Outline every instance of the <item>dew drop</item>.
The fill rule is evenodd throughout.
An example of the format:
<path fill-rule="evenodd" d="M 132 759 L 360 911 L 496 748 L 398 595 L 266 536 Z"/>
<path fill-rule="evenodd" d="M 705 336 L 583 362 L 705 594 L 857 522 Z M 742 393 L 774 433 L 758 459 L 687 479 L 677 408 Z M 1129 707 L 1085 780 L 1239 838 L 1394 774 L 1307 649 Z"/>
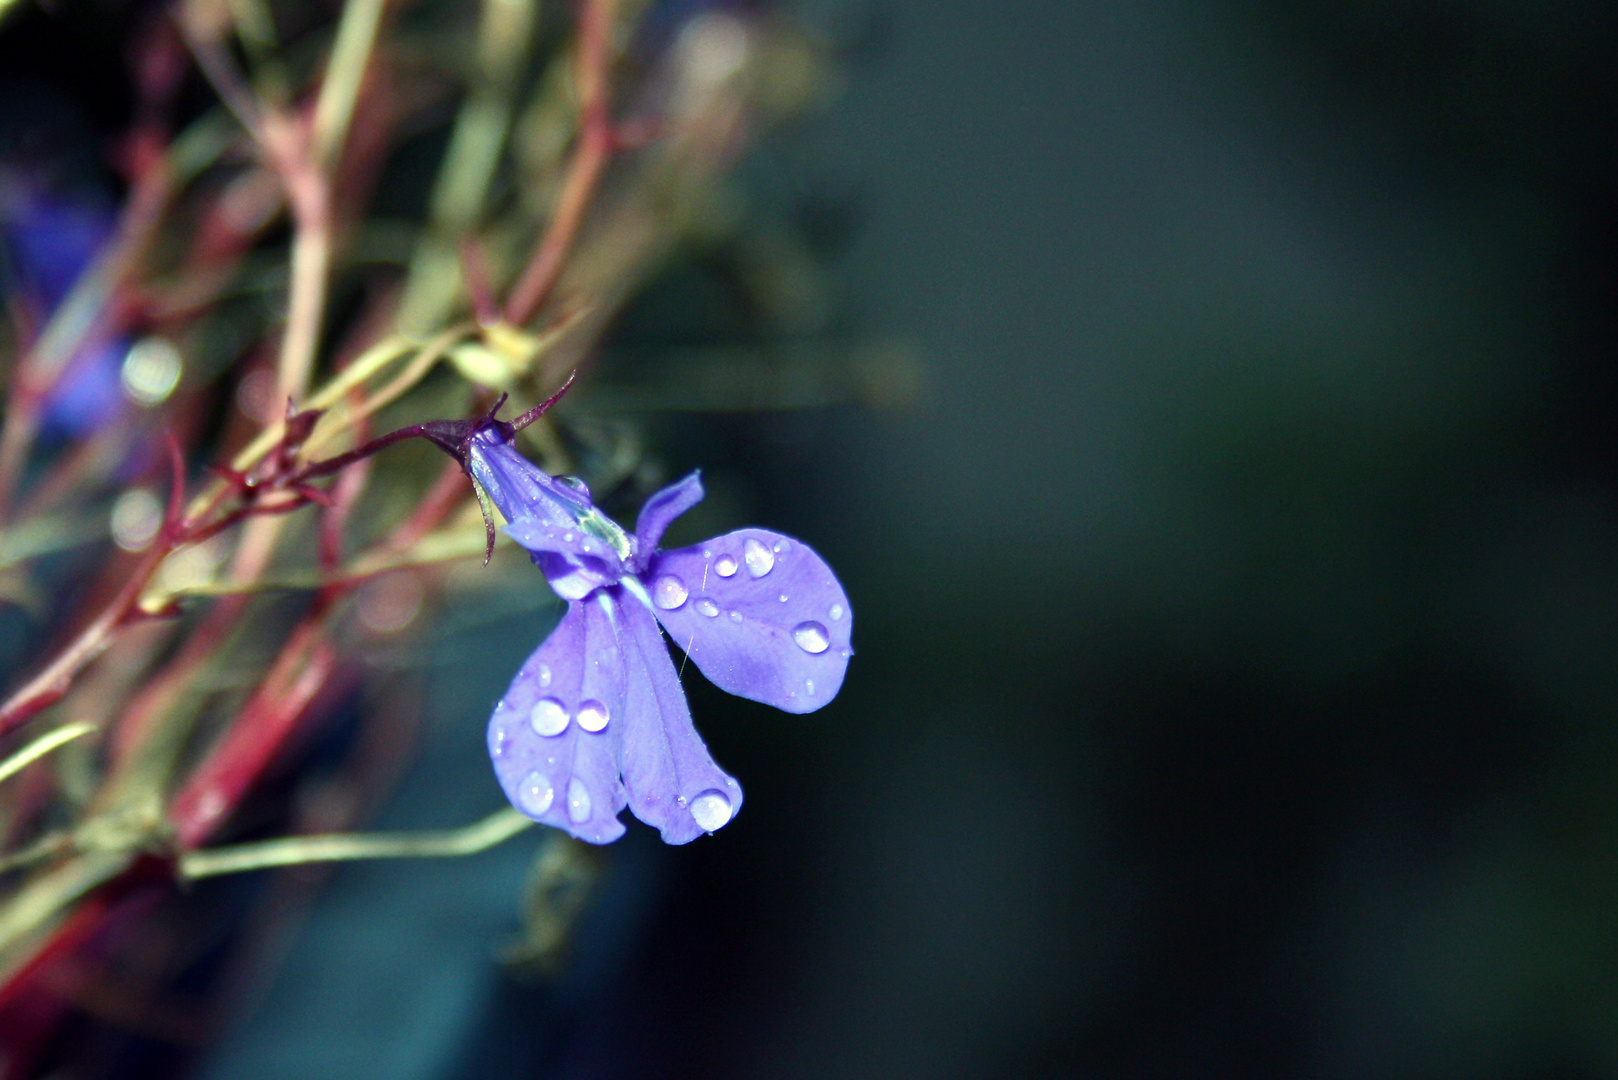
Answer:
<path fill-rule="evenodd" d="M 588 732 L 598 732 L 604 730 L 609 721 L 609 710 L 602 702 L 594 700 L 587 700 L 581 703 L 576 718 L 577 722 L 581 728 Z"/>
<path fill-rule="evenodd" d="M 577 476 L 563 475 L 555 478 L 561 483 L 576 492 L 588 498 L 590 497 L 590 490 L 586 482 Z"/>
<path fill-rule="evenodd" d="M 503 757 L 509 747 L 510 737 L 503 725 L 496 725 L 489 731 L 489 744 L 491 756 L 495 758 Z"/>
<path fill-rule="evenodd" d="M 743 619 L 743 617 L 739 611 L 732 610 L 728 613 L 730 619 L 734 622 L 740 623 Z"/>
<path fill-rule="evenodd" d="M 711 790 L 702 793 L 691 800 L 689 809 L 697 824 L 707 832 L 713 832 L 727 824 L 732 814 L 731 804 L 724 794 Z"/>
<path fill-rule="evenodd" d="M 815 692 L 815 685 L 813 679 L 805 679 L 805 691 L 808 696 L 813 696 Z"/>
<path fill-rule="evenodd" d="M 578 777 L 574 777 L 569 782 L 567 794 L 567 811 L 569 819 L 575 824 L 582 823 L 590 817 L 592 807 L 590 795 L 585 785 Z"/>
<path fill-rule="evenodd" d="M 570 718 L 566 708 L 555 698 L 546 697 L 538 700 L 531 709 L 530 722 L 535 731 L 542 736 L 551 737 L 561 734 L 568 725 Z"/>
<path fill-rule="evenodd" d="M 572 543 L 575 538 L 575 534 L 571 532 L 568 532 L 563 535 L 563 541 L 566 543 Z"/>
<path fill-rule="evenodd" d="M 517 800 L 520 810 L 531 816 L 539 816 L 549 810 L 554 800 L 554 790 L 548 777 L 535 771 L 527 774 L 520 783 L 517 792 Z"/>
<path fill-rule="evenodd" d="M 739 565 L 732 556 L 726 554 L 719 557 L 715 563 L 715 570 L 722 577 L 729 578 L 736 574 Z"/>
<path fill-rule="evenodd" d="M 701 614 L 707 617 L 716 617 L 719 613 L 719 609 L 716 603 L 711 599 L 704 597 L 695 602 L 695 609 Z"/>
<path fill-rule="evenodd" d="M 758 578 L 765 576 L 772 570 L 775 564 L 775 555 L 770 548 L 766 546 L 755 538 L 749 537 L 744 544 L 744 558 L 751 576 Z"/>
<path fill-rule="evenodd" d="M 552 679 L 552 673 L 550 668 L 544 664 L 540 664 L 536 670 L 536 674 L 539 685 L 543 688 L 547 688 L 551 685 Z"/>
<path fill-rule="evenodd" d="M 793 638 L 799 647 L 812 654 L 824 653 L 830 644 L 827 630 L 821 623 L 809 621 L 800 624 L 793 629 Z"/>
<path fill-rule="evenodd" d="M 778 554 L 784 553 L 789 550 L 791 546 L 791 542 L 783 538 L 773 545 L 773 551 Z"/>
<path fill-rule="evenodd" d="M 834 603 L 829 610 L 828 614 L 831 620 L 836 621 L 840 621 L 845 613 L 844 607 L 839 603 Z"/>
<path fill-rule="evenodd" d="M 688 806 L 688 800 L 682 795 L 678 795 L 675 800 L 678 806 L 683 809 Z"/>
<path fill-rule="evenodd" d="M 664 575 L 655 580 L 653 587 L 653 599 L 657 606 L 664 610 L 674 610 L 684 604 L 689 594 L 684 581 L 675 575 Z"/>
<path fill-rule="evenodd" d="M 783 593 L 778 596 L 778 601 L 784 603 L 788 602 L 788 595 Z"/>

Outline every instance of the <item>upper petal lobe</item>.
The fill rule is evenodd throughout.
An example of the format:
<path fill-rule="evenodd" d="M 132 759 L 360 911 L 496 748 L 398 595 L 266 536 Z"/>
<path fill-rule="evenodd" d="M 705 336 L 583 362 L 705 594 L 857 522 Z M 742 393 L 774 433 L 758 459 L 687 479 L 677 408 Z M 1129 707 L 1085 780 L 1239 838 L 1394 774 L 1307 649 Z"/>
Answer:
<path fill-rule="evenodd" d="M 846 595 L 828 565 L 805 544 L 767 530 L 748 527 L 691 547 L 653 554 L 642 578 L 658 616 L 673 640 L 714 684 L 727 691 L 795 713 L 811 712 L 830 701 L 840 689 L 851 653 L 852 612 Z"/>

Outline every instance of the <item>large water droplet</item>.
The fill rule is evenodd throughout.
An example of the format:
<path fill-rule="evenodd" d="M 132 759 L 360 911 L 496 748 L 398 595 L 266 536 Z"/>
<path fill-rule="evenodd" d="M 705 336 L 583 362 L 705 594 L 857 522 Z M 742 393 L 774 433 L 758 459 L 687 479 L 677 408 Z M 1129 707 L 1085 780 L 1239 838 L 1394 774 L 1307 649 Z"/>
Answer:
<path fill-rule="evenodd" d="M 684 604 L 689 594 L 684 581 L 675 575 L 662 575 L 653 584 L 653 600 L 658 607 L 665 610 L 674 610 Z"/>
<path fill-rule="evenodd" d="M 839 622 L 845 613 L 844 607 L 839 603 L 834 603 L 829 610 L 828 614 L 831 620 Z"/>
<path fill-rule="evenodd" d="M 712 832 L 724 826 L 730 820 L 732 813 L 731 803 L 725 795 L 717 791 L 710 790 L 702 793 L 692 799 L 689 808 L 693 817 L 701 828 L 708 832 Z"/>
<path fill-rule="evenodd" d="M 697 600 L 694 605 L 696 610 L 701 614 L 707 617 L 716 617 L 719 613 L 719 609 L 716 603 L 710 599 L 705 597 Z"/>
<path fill-rule="evenodd" d="M 540 664 L 536 670 L 536 674 L 539 685 L 543 688 L 547 688 L 551 685 L 552 679 L 552 673 L 550 668 L 544 664 Z"/>
<path fill-rule="evenodd" d="M 767 575 L 775 566 L 775 555 L 771 549 L 755 538 L 749 537 L 744 544 L 744 558 L 751 576 L 758 578 Z"/>
<path fill-rule="evenodd" d="M 793 629 L 793 637 L 798 646 L 812 654 L 824 653 L 830 644 L 827 630 L 821 623 L 809 621 L 800 624 Z"/>
<path fill-rule="evenodd" d="M 566 728 L 570 720 L 569 714 L 561 702 L 554 698 L 546 697 L 538 700 L 531 709 L 530 722 L 535 731 L 542 736 L 551 737 L 561 734 Z"/>
<path fill-rule="evenodd" d="M 594 700 L 586 700 L 580 704 L 576 717 L 577 722 L 582 729 L 589 732 L 600 732 L 609 724 L 609 710 L 602 702 Z"/>
<path fill-rule="evenodd" d="M 731 556 L 726 554 L 720 556 L 715 563 L 715 571 L 722 577 L 728 578 L 735 575 L 738 569 L 738 562 Z"/>
<path fill-rule="evenodd" d="M 532 817 L 542 815 L 551 808 L 554 797 L 554 791 L 548 777 L 536 771 L 528 773 L 519 784 L 517 798 L 519 809 Z"/>
<path fill-rule="evenodd" d="M 567 795 L 567 810 L 569 819 L 575 824 L 582 823 L 590 817 L 592 805 L 590 795 L 585 785 L 577 776 L 570 780 Z"/>

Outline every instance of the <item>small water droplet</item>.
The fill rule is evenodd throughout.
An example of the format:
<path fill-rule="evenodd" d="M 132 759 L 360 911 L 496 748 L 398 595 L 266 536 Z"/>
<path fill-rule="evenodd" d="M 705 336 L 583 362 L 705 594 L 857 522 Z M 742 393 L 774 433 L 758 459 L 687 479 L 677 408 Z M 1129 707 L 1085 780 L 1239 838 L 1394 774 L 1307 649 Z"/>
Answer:
<path fill-rule="evenodd" d="M 789 540 L 783 539 L 776 542 L 773 546 L 773 551 L 778 554 L 784 553 L 790 549 L 791 545 Z"/>
<path fill-rule="evenodd" d="M 739 611 L 732 610 L 728 613 L 731 620 L 738 623 L 742 621 L 743 617 Z"/>
<path fill-rule="evenodd" d="M 724 794 L 711 790 L 702 793 L 691 800 L 690 812 L 699 826 L 708 832 L 713 832 L 727 824 L 732 814 L 731 804 Z"/>
<path fill-rule="evenodd" d="M 682 795 L 676 797 L 676 802 L 679 807 L 683 809 L 688 806 L 688 800 Z"/>
<path fill-rule="evenodd" d="M 805 693 L 811 696 L 815 693 L 815 685 L 813 679 L 806 679 L 805 684 Z"/>
<path fill-rule="evenodd" d="M 800 624 L 793 629 L 793 637 L 798 646 L 812 654 L 824 653 L 830 644 L 827 630 L 821 623 L 809 621 Z"/>
<path fill-rule="evenodd" d="M 563 534 L 563 541 L 566 543 L 572 543 L 575 538 L 575 534 L 571 532 L 568 532 Z"/>
<path fill-rule="evenodd" d="M 577 776 L 570 780 L 567 795 L 567 811 L 569 819 L 575 824 L 582 823 L 590 817 L 592 807 L 590 794 L 584 784 Z"/>
<path fill-rule="evenodd" d="M 496 758 L 503 757 L 509 747 L 510 741 L 509 735 L 503 726 L 498 725 L 491 728 L 489 735 L 489 743 L 491 756 Z"/>
<path fill-rule="evenodd" d="M 728 578 L 736 574 L 738 567 L 737 561 L 731 556 L 727 554 L 719 557 L 715 563 L 715 570 L 722 577 Z"/>
<path fill-rule="evenodd" d="M 526 775 L 520 783 L 517 792 L 517 801 L 521 810 L 532 817 L 542 815 L 551 808 L 554 797 L 554 790 L 548 777 L 536 771 Z"/>
<path fill-rule="evenodd" d="M 839 621 L 845 613 L 844 607 L 839 603 L 834 603 L 830 608 L 828 613 L 831 620 L 835 621 Z"/>
<path fill-rule="evenodd" d="M 609 712 L 607 707 L 601 702 L 594 700 L 586 700 L 580 704 L 576 719 L 580 727 L 588 732 L 600 732 L 609 724 Z"/>
<path fill-rule="evenodd" d="M 778 601 L 784 603 L 788 602 L 788 594 L 783 593 L 778 596 Z"/>
<path fill-rule="evenodd" d="M 536 670 L 536 674 L 539 685 L 543 688 L 547 688 L 551 685 L 552 679 L 552 673 L 550 668 L 544 664 L 540 664 Z"/>
<path fill-rule="evenodd" d="M 697 600 L 694 606 L 699 613 L 707 617 L 716 617 L 719 613 L 719 609 L 716 603 L 710 599 L 705 597 Z"/>
<path fill-rule="evenodd" d="M 586 482 L 577 476 L 566 475 L 555 478 L 561 483 L 576 492 L 588 497 L 590 496 L 590 491 Z"/>
<path fill-rule="evenodd" d="M 546 697 L 538 700 L 531 709 L 530 722 L 534 730 L 542 736 L 551 737 L 561 734 L 566 728 L 570 720 L 569 714 L 561 702 L 554 698 Z"/>
<path fill-rule="evenodd" d="M 751 576 L 758 578 L 765 576 L 772 570 L 775 564 L 775 555 L 770 548 L 766 546 L 755 538 L 749 537 L 744 544 L 744 558 Z"/>
<path fill-rule="evenodd" d="M 703 559 L 711 559 L 713 555 L 712 549 L 704 549 L 703 554 Z"/>
<path fill-rule="evenodd" d="M 674 610 L 684 604 L 688 596 L 688 590 L 683 580 L 675 575 L 662 575 L 653 584 L 653 598 L 656 605 L 663 610 Z"/>

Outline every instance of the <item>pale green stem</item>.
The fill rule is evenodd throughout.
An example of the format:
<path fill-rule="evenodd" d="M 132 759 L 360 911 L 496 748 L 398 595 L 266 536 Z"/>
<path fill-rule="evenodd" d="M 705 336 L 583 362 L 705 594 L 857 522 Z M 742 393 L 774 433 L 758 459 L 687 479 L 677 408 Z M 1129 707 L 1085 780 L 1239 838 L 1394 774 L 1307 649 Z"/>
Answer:
<path fill-rule="evenodd" d="M 63 745 L 96 730 L 96 725 L 81 721 L 64 725 L 36 739 L 0 763 L 0 782 L 4 781 Z"/>
<path fill-rule="evenodd" d="M 190 880 L 270 868 L 314 863 L 399 858 L 434 858 L 467 856 L 487 850 L 533 826 L 535 822 L 509 806 L 474 824 L 459 829 L 427 831 L 412 833 L 332 834 L 295 837 L 188 852 L 179 857 L 178 872 L 181 879 Z"/>

